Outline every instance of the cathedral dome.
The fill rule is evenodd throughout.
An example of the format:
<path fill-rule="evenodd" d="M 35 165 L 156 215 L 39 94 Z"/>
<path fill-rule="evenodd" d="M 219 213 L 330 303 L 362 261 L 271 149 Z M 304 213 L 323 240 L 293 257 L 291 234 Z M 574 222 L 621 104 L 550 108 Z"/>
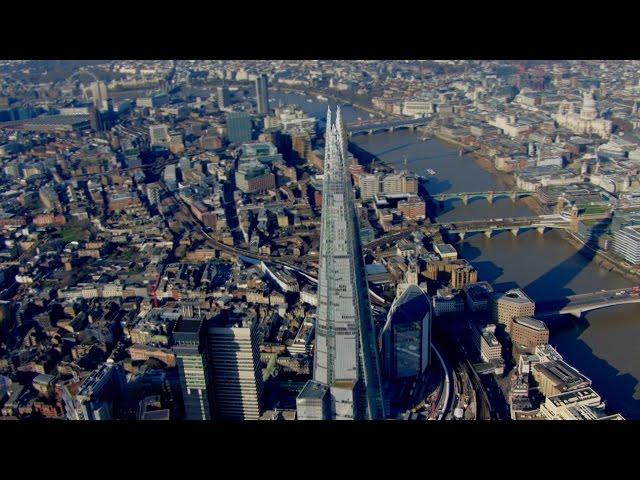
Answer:
<path fill-rule="evenodd" d="M 583 96 L 583 103 L 581 113 L 580 115 L 582 119 L 589 120 L 595 120 L 598 116 L 595 99 L 592 92 L 585 92 Z"/>

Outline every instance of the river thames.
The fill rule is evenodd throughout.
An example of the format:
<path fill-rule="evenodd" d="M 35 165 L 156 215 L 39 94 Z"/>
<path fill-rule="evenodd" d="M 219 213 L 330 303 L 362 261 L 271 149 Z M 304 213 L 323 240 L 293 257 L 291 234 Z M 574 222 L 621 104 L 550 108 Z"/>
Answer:
<path fill-rule="evenodd" d="M 598 265 L 582 254 L 557 232 L 550 231 L 542 235 L 531 229 L 515 237 L 506 231 L 487 238 L 481 234 L 467 235 L 464 241 L 455 243 L 460 254 L 477 268 L 481 280 L 490 281 L 497 290 L 519 286 L 535 301 L 567 295 L 630 286 L 633 282 Z M 637 342 L 640 337 L 640 305 L 626 305 L 589 312 L 579 321 L 560 328 L 551 328 L 550 342 L 565 359 L 593 381 L 594 388 L 601 394 L 609 407 L 630 419 L 640 419 L 640 357 L 637 353 Z M 447 145 L 437 139 L 421 141 L 419 132 L 399 131 L 356 136 L 351 140 L 365 150 L 398 169 L 404 169 L 429 177 L 426 187 L 430 193 L 500 190 L 506 187 L 499 177 L 483 169 L 467 156 L 460 157 L 456 148 Z M 438 221 L 448 221 L 535 215 L 523 201 L 513 202 L 506 197 L 489 204 L 485 199 L 476 199 L 465 205 L 460 201 L 448 201 L 437 214 Z M 275 93 L 271 96 L 278 102 L 297 104 L 310 114 L 324 119 L 328 102 L 319 102 L 314 97 Z M 368 113 L 344 106 L 345 122 L 368 118 Z M 435 175 L 427 176 L 426 169 L 434 169 Z"/>

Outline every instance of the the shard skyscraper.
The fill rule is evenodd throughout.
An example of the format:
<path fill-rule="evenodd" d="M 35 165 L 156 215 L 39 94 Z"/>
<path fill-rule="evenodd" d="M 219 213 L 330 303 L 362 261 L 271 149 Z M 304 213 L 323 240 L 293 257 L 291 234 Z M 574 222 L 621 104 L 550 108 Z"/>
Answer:
<path fill-rule="evenodd" d="M 353 192 L 346 163 L 347 147 L 340 107 L 336 109 L 336 121 L 332 123 L 330 107 L 328 111 L 325 139 L 325 152 L 320 250 L 318 300 L 315 340 L 314 378 L 307 383 L 297 398 L 298 419 L 384 419 L 382 391 L 374 328 L 372 319 L 358 223 L 356 217 Z"/>

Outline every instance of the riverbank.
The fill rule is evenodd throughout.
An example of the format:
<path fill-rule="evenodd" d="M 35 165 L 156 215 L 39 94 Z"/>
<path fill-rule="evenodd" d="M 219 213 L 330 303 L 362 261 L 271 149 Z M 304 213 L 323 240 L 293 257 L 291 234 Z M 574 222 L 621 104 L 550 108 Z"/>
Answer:
<path fill-rule="evenodd" d="M 292 86 L 281 87 L 281 86 L 272 87 L 272 91 L 288 94 L 290 93 L 300 95 L 302 91 L 307 95 L 315 96 L 322 95 L 336 103 L 347 104 L 351 104 L 351 106 L 355 108 L 382 118 L 389 117 L 393 117 L 390 114 L 372 105 L 365 105 L 359 102 L 358 100 L 341 97 L 332 92 L 325 90 L 316 90 L 305 88 L 306 89 L 301 88 L 299 89 Z"/>
<path fill-rule="evenodd" d="M 602 268 L 613 273 L 618 274 L 631 281 L 637 282 L 639 275 L 624 269 L 605 256 L 600 250 L 593 249 L 593 248 L 586 244 L 569 232 L 561 232 L 563 233 L 562 237 L 567 240 L 569 244 L 581 253 L 585 257 L 589 259 Z"/>
<path fill-rule="evenodd" d="M 493 163 L 490 159 L 475 152 L 470 152 L 464 156 L 472 159 L 477 165 L 490 174 L 496 179 L 496 183 L 506 189 L 516 189 L 516 181 L 513 174 L 496 169 Z M 546 214 L 551 213 L 549 208 L 539 202 L 534 196 L 521 198 L 518 201 L 523 203 L 537 215 Z M 435 133 L 434 136 L 447 146 L 468 148 L 469 147 L 439 133 Z"/>
<path fill-rule="evenodd" d="M 640 274 L 635 273 L 624 269 L 618 264 L 606 257 L 604 253 L 587 245 L 570 232 L 561 232 L 561 237 L 565 240 L 580 253 L 600 267 L 608 271 L 621 275 L 625 278 L 632 281 L 638 281 Z M 514 174 L 497 170 L 491 160 L 472 151 L 468 156 L 479 166 L 496 177 L 499 184 L 503 184 L 510 187 L 515 187 L 516 183 Z M 548 214 L 552 213 L 551 209 L 542 203 L 535 197 L 524 197 L 521 201 L 537 215 Z M 443 142 L 447 143 L 444 139 Z"/>

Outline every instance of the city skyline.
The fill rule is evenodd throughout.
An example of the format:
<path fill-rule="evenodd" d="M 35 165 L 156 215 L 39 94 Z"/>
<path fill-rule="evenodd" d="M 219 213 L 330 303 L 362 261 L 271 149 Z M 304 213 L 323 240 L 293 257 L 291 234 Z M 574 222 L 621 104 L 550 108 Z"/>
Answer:
<path fill-rule="evenodd" d="M 8 419 L 52 420 L 377 420 L 428 421 L 619 420 L 640 418 L 640 404 L 636 392 L 640 376 L 635 349 L 640 301 L 640 61 L 625 60 L 122 60 L 80 61 L 0 60 L 0 414 Z"/>

